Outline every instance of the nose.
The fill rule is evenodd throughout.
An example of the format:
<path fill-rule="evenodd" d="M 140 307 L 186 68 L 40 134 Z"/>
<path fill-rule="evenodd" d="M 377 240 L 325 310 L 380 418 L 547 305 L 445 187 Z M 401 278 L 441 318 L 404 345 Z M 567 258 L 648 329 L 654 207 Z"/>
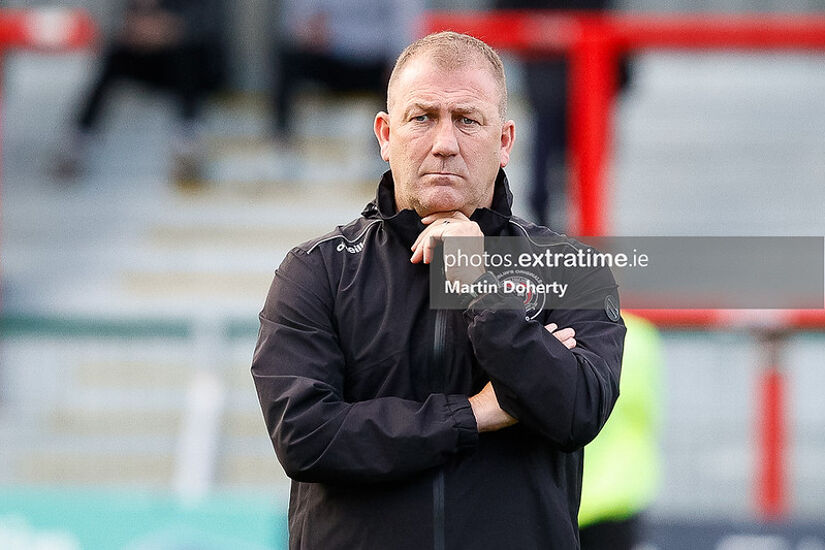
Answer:
<path fill-rule="evenodd" d="M 456 156 L 459 152 L 459 148 L 454 125 L 449 117 L 444 117 L 439 122 L 435 129 L 435 136 L 432 151 L 434 155 L 441 157 Z"/>

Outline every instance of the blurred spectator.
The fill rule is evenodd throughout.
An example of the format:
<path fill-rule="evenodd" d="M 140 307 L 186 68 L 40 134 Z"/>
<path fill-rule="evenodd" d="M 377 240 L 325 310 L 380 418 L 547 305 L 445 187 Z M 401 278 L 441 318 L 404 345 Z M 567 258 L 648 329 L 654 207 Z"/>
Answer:
<path fill-rule="evenodd" d="M 396 57 L 415 37 L 418 19 L 424 7 L 424 0 L 296 0 L 283 3 L 282 31 L 277 48 L 277 72 L 273 93 L 273 104 L 275 115 L 275 138 L 287 144 L 292 136 L 292 117 L 296 95 L 304 81 L 320 84 L 332 92 L 369 92 L 385 101 L 387 80 Z"/>
<path fill-rule="evenodd" d="M 533 115 L 533 138 L 530 180 L 531 191 L 530 196 L 531 214 L 534 222 L 564 231 L 566 225 L 564 192 L 567 178 L 568 96 L 567 82 L 568 78 L 567 63 L 563 57 L 555 59 L 533 59 L 524 61 L 526 93 Z M 609 0 L 495 0 L 495 9 L 542 10 L 577 10 L 600 11 L 609 8 Z"/>
<path fill-rule="evenodd" d="M 222 46 L 221 42 L 222 0 L 128 0 L 123 21 L 104 53 L 100 72 L 78 115 L 72 135 L 64 145 L 57 166 L 58 176 L 74 177 L 82 171 L 91 133 L 98 125 L 105 101 L 118 81 L 125 78 L 137 80 L 159 89 L 167 90 L 175 96 L 180 121 L 173 144 L 174 161 L 173 176 L 179 183 L 193 183 L 201 178 L 201 167 L 198 122 L 204 92 L 217 88 L 223 79 Z"/>
<path fill-rule="evenodd" d="M 641 542 L 642 528 L 641 514 L 649 505 L 657 492 L 659 455 L 656 430 L 660 416 L 661 370 L 660 342 L 657 329 L 650 322 L 625 312 L 623 316 L 627 327 L 620 385 L 620 397 L 605 426 L 595 440 L 585 448 L 581 504 L 579 512 L 581 550 L 630 550 Z"/>

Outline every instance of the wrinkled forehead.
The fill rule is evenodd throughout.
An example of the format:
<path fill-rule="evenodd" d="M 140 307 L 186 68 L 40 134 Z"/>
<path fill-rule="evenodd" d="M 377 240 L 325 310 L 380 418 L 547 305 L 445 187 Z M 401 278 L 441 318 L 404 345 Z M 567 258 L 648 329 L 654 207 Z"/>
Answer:
<path fill-rule="evenodd" d="M 389 112 L 400 112 L 407 109 L 412 103 L 425 102 L 429 103 L 450 102 L 459 103 L 464 106 L 475 104 L 477 108 L 491 108 L 498 111 L 503 120 L 505 96 L 503 90 L 503 83 L 499 83 L 493 70 L 488 61 L 482 57 L 464 59 L 460 62 L 444 63 L 424 55 L 419 55 L 404 66 L 390 81 L 387 94 Z"/>

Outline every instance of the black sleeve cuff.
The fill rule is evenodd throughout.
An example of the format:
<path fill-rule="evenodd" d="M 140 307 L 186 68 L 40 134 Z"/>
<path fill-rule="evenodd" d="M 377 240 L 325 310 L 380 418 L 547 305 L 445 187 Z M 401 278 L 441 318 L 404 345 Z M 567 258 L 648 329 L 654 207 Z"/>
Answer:
<path fill-rule="evenodd" d="M 478 432 L 477 423 L 470 404 L 468 398 L 462 395 L 448 395 L 446 403 L 448 411 L 454 422 L 454 426 L 458 433 L 458 451 L 473 449 L 477 446 L 478 440 Z"/>

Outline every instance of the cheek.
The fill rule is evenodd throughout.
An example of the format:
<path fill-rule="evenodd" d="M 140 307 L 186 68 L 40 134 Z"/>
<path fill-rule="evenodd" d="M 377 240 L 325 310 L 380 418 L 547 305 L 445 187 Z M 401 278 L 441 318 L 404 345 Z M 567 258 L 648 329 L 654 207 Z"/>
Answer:
<path fill-rule="evenodd" d="M 500 141 L 496 140 L 491 148 L 491 163 L 495 164 L 496 171 L 505 164 L 509 161 L 509 156 L 505 149 L 502 148 Z"/>
<path fill-rule="evenodd" d="M 464 157 L 468 159 L 468 163 L 472 163 L 484 172 L 495 170 L 496 172 L 501 165 L 503 158 L 501 154 L 501 149 L 496 146 L 498 145 L 487 140 L 475 143 L 471 152 Z"/>
<path fill-rule="evenodd" d="M 416 135 L 411 136 L 406 135 L 401 139 L 397 139 L 391 143 L 389 150 L 395 161 L 406 165 L 416 163 L 426 156 L 428 150 L 424 136 Z"/>

